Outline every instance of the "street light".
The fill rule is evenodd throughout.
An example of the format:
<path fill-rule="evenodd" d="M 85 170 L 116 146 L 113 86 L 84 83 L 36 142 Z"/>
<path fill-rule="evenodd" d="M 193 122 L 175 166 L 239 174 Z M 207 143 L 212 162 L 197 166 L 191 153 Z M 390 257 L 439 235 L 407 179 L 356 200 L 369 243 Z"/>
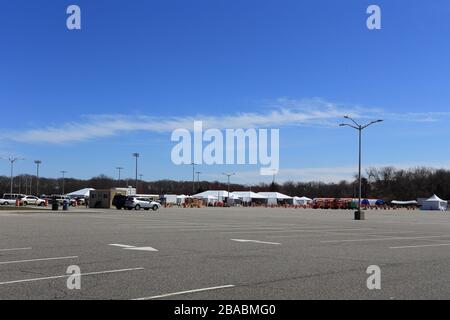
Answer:
<path fill-rule="evenodd" d="M 198 171 L 196 172 L 197 176 L 197 185 L 199 188 L 200 184 L 200 176 L 201 172 Z"/>
<path fill-rule="evenodd" d="M 230 177 L 235 175 L 235 173 L 221 173 L 226 176 L 227 176 L 228 180 L 227 182 L 228 184 L 227 197 L 227 201 L 229 201 L 230 194 L 229 196 L 230 190 Z"/>
<path fill-rule="evenodd" d="M 35 160 L 34 162 L 36 165 L 36 196 L 40 197 L 39 196 L 39 168 L 42 162 L 41 160 Z"/>
<path fill-rule="evenodd" d="M 361 212 L 362 190 L 362 179 L 361 175 L 362 159 L 362 131 L 373 124 L 383 122 L 383 120 L 376 120 L 364 125 L 362 125 L 357 122 L 349 116 L 344 116 L 344 118 L 349 120 L 353 122 L 353 124 L 343 123 L 342 123 L 338 126 L 342 127 L 347 126 L 352 128 L 356 130 L 358 130 L 359 142 L 359 164 L 358 177 L 359 183 L 358 206 L 358 210 L 355 214 L 355 220 L 364 220 L 364 215 L 362 211 Z"/>
<path fill-rule="evenodd" d="M 0 159 L 8 160 L 10 163 L 10 195 L 12 195 L 13 189 L 13 167 L 15 162 L 19 160 L 24 160 L 24 158 L 18 157 L 11 157 L 7 158 L 2 158 Z"/>
<path fill-rule="evenodd" d="M 197 164 L 193 162 L 191 163 L 192 167 L 192 181 L 193 185 L 192 186 L 192 195 L 196 194 L 195 193 L 195 167 Z"/>
<path fill-rule="evenodd" d="M 140 156 L 140 154 L 138 153 L 133 153 L 132 156 L 135 157 L 135 186 L 137 190 L 138 176 L 138 159 Z"/>
<path fill-rule="evenodd" d="M 62 195 L 66 194 L 65 193 L 65 174 L 69 171 L 63 171 L 65 170 L 59 172 L 62 173 Z"/>
<path fill-rule="evenodd" d="M 125 169 L 122 167 L 116 167 L 116 168 L 118 171 L 118 185 L 120 188 L 121 174 L 121 170 Z"/>
<path fill-rule="evenodd" d="M 142 178 L 144 175 L 143 174 L 139 174 L 139 184 L 142 184 Z"/>

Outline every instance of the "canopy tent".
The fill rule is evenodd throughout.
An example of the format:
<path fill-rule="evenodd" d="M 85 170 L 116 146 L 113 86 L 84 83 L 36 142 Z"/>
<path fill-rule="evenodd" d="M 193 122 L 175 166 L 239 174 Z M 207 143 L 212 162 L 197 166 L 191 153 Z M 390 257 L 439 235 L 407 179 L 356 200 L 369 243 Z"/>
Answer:
<path fill-rule="evenodd" d="M 167 194 L 163 195 L 164 200 L 166 204 L 176 204 L 178 200 L 178 196 L 173 194 Z"/>
<path fill-rule="evenodd" d="M 257 194 L 264 196 L 266 199 L 267 197 L 267 204 L 270 205 L 274 204 L 278 204 L 278 202 L 291 202 L 292 204 L 293 199 L 292 197 L 282 194 L 278 192 L 260 192 Z"/>
<path fill-rule="evenodd" d="M 233 192 L 233 196 L 236 198 L 237 198 L 243 202 L 252 202 L 252 200 L 265 199 L 267 198 L 257 193 L 249 191 L 239 191 L 237 192 Z"/>
<path fill-rule="evenodd" d="M 380 199 L 364 199 L 362 200 L 361 201 L 361 205 L 370 206 L 374 206 L 383 205 L 384 203 L 384 201 Z M 359 200 L 356 200 L 356 204 L 357 202 Z"/>
<path fill-rule="evenodd" d="M 420 209 L 425 210 L 431 210 L 446 211 L 448 206 L 448 205 L 447 201 L 441 199 L 436 195 L 434 195 L 422 203 L 422 208 Z"/>
<path fill-rule="evenodd" d="M 90 191 L 96 190 L 92 188 L 85 188 L 83 189 L 82 189 L 66 194 L 66 196 L 71 197 L 80 197 L 89 198 Z"/>
<path fill-rule="evenodd" d="M 392 203 L 390 204 L 397 205 L 407 205 L 405 206 L 414 205 L 418 205 L 418 202 L 414 200 L 408 201 L 401 201 L 394 200 L 390 202 Z"/>
<path fill-rule="evenodd" d="M 191 196 L 194 198 L 207 200 L 212 198 L 208 196 L 211 196 L 217 198 L 215 199 L 222 202 L 226 199 L 229 198 L 234 199 L 233 193 L 231 191 L 228 195 L 228 192 L 223 190 L 210 190 Z"/>
<path fill-rule="evenodd" d="M 183 195 L 178 195 L 177 198 L 177 203 L 179 204 L 183 204 L 187 201 L 185 200 L 193 197 L 189 196 L 182 194 Z"/>
<path fill-rule="evenodd" d="M 306 205 L 313 201 L 313 200 L 307 197 L 303 196 L 304 197 L 299 197 L 295 196 L 294 198 L 293 196 L 293 204 L 296 205 Z"/>

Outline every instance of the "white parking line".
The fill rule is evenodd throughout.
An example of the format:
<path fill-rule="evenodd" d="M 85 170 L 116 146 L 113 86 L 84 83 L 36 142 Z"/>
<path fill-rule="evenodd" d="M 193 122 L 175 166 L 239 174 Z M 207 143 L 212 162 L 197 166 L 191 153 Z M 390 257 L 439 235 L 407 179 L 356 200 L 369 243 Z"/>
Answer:
<path fill-rule="evenodd" d="M 206 288 L 191 290 L 178 292 L 160 295 L 147 297 L 134 299 L 132 300 L 150 300 L 155 299 L 168 297 L 186 294 L 195 293 L 199 292 L 215 290 L 229 288 L 236 287 L 233 285 L 225 285 L 223 286 L 219 286 Z"/>
<path fill-rule="evenodd" d="M 8 261 L 0 262 L 0 265 L 5 265 L 9 264 L 22 263 L 40 261 L 58 260 L 71 259 L 75 259 L 79 257 L 77 256 L 68 256 L 64 257 L 60 257 L 46 258 L 30 259 L 26 260 L 22 260 Z"/>
<path fill-rule="evenodd" d="M 7 251 L 13 251 L 26 250 L 30 250 L 33 248 L 29 247 L 24 247 L 26 248 L 18 248 L 4 249 L 0 249 L 0 252 Z"/>
<path fill-rule="evenodd" d="M 4 285 L 20 283 L 31 282 L 39 281 L 56 279 L 61 278 L 66 278 L 72 276 L 69 274 L 67 275 L 52 276 L 46 277 L 37 278 L 18 280 L 8 281 L 4 282 L 0 282 L 0 285 Z M 96 272 L 84 273 L 80 274 L 80 276 L 87 276 L 94 275 L 107 274 L 116 273 L 127 272 L 131 271 L 144 270 L 144 268 L 128 268 L 130 269 L 109 270 Z"/>
<path fill-rule="evenodd" d="M 335 240 L 329 240 L 321 241 L 321 243 L 331 243 L 352 242 L 359 242 L 374 241 L 378 241 L 399 240 L 407 240 L 422 239 L 443 238 L 450 238 L 450 235 L 441 235 L 437 236 L 431 236 L 411 237 L 398 237 L 380 238 L 360 239 L 355 239 Z"/>
<path fill-rule="evenodd" d="M 240 239 L 230 239 L 231 241 L 247 243 L 253 243 L 264 244 L 277 245 L 281 245 L 281 243 L 271 242 L 262 241 L 256 240 Z"/>
<path fill-rule="evenodd" d="M 390 249 L 398 249 L 415 248 L 432 247 L 449 246 L 450 246 L 450 243 L 445 243 L 447 244 L 440 244 L 424 245 L 406 246 L 390 247 Z"/>
<path fill-rule="evenodd" d="M 300 232 L 310 232 L 315 233 L 322 232 L 343 231 L 355 231 L 374 230 L 371 228 L 347 229 L 289 229 L 283 228 L 285 229 L 281 229 L 275 228 L 277 229 L 267 229 L 255 231 L 251 231 L 253 230 L 251 228 L 250 231 L 243 230 L 241 231 L 225 231 L 221 233 L 262 233 L 266 232 L 275 233 L 279 233 Z"/>

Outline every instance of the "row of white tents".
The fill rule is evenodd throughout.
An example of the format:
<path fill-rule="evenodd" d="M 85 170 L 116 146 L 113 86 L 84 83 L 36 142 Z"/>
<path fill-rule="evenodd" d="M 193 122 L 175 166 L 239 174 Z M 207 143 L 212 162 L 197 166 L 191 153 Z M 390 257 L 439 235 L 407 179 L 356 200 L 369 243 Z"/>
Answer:
<path fill-rule="evenodd" d="M 244 203 L 259 202 L 257 201 L 263 202 L 269 205 L 275 205 L 281 202 L 289 203 L 295 205 L 303 206 L 311 203 L 313 200 L 307 197 L 291 197 L 278 192 L 261 192 L 257 193 L 250 191 L 238 191 L 228 193 L 227 191 L 221 190 L 209 190 L 192 196 L 182 195 L 165 195 L 164 197 L 167 203 L 184 203 L 187 198 L 192 198 L 201 199 L 208 203 L 222 202 L 229 201 L 228 199 L 240 201 Z M 446 211 L 448 208 L 448 202 L 440 198 L 436 195 L 434 195 L 427 199 L 420 199 L 420 201 L 392 201 L 391 204 L 403 206 L 416 205 L 420 205 L 422 210 L 431 210 Z M 91 188 L 85 188 L 67 194 L 67 196 L 74 197 L 80 197 L 89 198 L 89 192 L 96 189 Z"/>
<path fill-rule="evenodd" d="M 261 192 L 257 193 L 250 191 L 238 191 L 230 192 L 223 190 L 210 190 L 191 196 L 197 199 L 201 199 L 209 203 L 231 201 L 238 201 L 246 203 L 255 202 L 263 202 L 269 205 L 275 205 L 282 202 L 288 203 L 296 205 L 305 205 L 313 201 L 312 199 L 305 197 L 291 197 L 278 192 Z"/>

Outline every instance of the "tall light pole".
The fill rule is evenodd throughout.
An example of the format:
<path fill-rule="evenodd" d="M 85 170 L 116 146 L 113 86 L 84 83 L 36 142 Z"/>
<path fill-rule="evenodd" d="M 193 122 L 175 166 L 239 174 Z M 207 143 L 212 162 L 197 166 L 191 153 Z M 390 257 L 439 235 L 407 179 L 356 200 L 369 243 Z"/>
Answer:
<path fill-rule="evenodd" d="M 0 158 L 3 159 L 8 160 L 10 163 L 10 193 L 12 196 L 13 190 L 13 167 L 15 162 L 19 160 L 24 160 L 24 158 L 18 157 L 10 157 L 6 159 L 4 158 Z"/>
<path fill-rule="evenodd" d="M 40 197 L 39 196 L 39 168 L 42 162 L 41 160 L 35 160 L 34 162 L 36 165 L 36 196 Z"/>
<path fill-rule="evenodd" d="M 136 193 L 137 191 L 138 175 L 138 159 L 140 156 L 140 154 L 138 153 L 133 153 L 132 156 L 135 157 L 135 181 Z"/>
<path fill-rule="evenodd" d="M 196 172 L 197 176 L 197 187 L 201 186 L 200 185 L 200 176 L 201 172 L 198 171 Z"/>
<path fill-rule="evenodd" d="M 67 171 L 62 170 L 64 171 L 60 171 L 60 172 L 62 175 L 62 195 L 66 194 L 65 193 L 65 173 L 66 175 Z"/>
<path fill-rule="evenodd" d="M 227 197 L 229 200 L 230 194 L 229 196 L 230 190 L 230 177 L 235 175 L 235 173 L 221 173 L 226 176 L 227 176 L 227 185 L 228 183 Z M 227 201 L 229 201 L 228 199 Z"/>
<path fill-rule="evenodd" d="M 139 174 L 139 184 L 142 184 L 142 178 L 144 175 L 143 174 Z"/>
<path fill-rule="evenodd" d="M 362 177 L 361 173 L 362 167 L 362 131 L 373 124 L 382 122 L 384 120 L 376 120 L 364 125 L 362 125 L 357 122 L 349 116 L 344 116 L 344 118 L 349 120 L 353 122 L 353 124 L 343 123 L 339 125 L 342 127 L 347 126 L 357 130 L 359 139 L 359 161 L 358 178 L 359 182 L 358 203 L 358 209 L 355 213 L 355 220 L 365 220 L 364 214 L 361 210 L 362 192 Z"/>
<path fill-rule="evenodd" d="M 125 169 L 122 167 L 116 167 L 116 168 L 118 171 L 118 187 L 120 187 L 121 175 L 121 170 Z"/>
<path fill-rule="evenodd" d="M 192 195 L 196 194 L 195 193 L 195 167 L 197 164 L 193 162 L 191 163 L 192 167 L 192 184 L 193 182 L 192 187 Z"/>

